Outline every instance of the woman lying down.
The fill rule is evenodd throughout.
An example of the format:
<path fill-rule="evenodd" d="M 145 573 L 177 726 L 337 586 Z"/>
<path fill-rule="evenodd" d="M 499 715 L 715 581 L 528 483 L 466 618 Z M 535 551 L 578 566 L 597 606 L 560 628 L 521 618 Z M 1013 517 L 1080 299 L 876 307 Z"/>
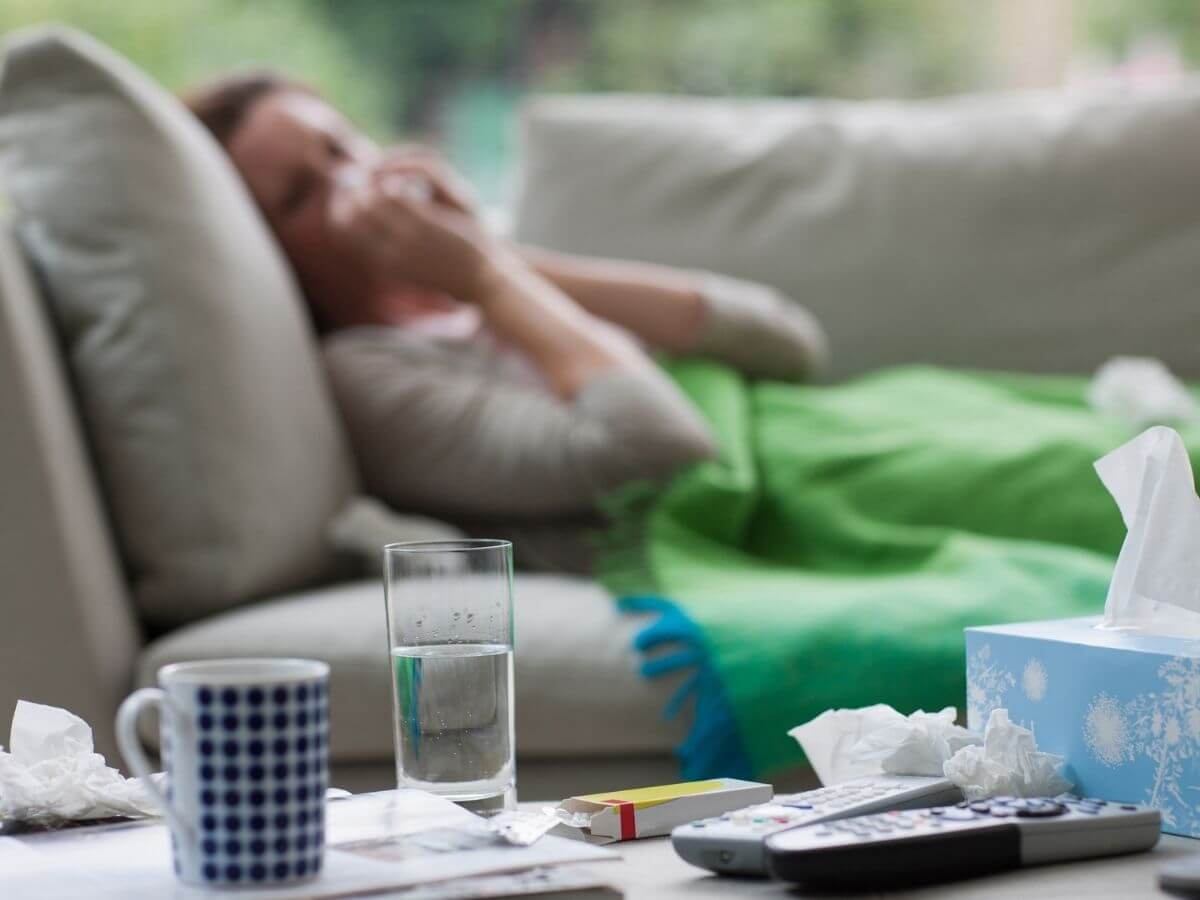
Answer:
<path fill-rule="evenodd" d="M 973 373 L 916 367 L 888 370 L 829 388 L 798 384 L 822 365 L 823 333 L 803 308 L 765 287 L 697 272 L 564 256 L 513 245 L 487 230 L 454 175 L 423 150 L 382 152 L 307 88 L 265 75 L 224 81 L 191 96 L 191 107 L 226 148 L 294 266 L 323 339 L 326 362 L 368 489 L 401 511 L 490 524 L 486 530 L 517 538 L 520 560 L 579 570 L 591 563 L 562 521 L 591 517 L 603 498 L 609 525 L 596 572 L 627 606 L 664 613 L 638 640 L 643 650 L 669 641 L 685 650 L 648 661 L 648 672 L 697 668 L 685 691 L 697 699 L 694 733 L 681 751 L 687 775 L 764 773 L 795 761 L 786 728 L 833 707 L 885 702 L 905 710 L 963 704 L 963 626 L 1099 613 L 1125 526 L 1091 466 L 1094 460 L 1133 437 L 1136 430 L 1092 412 L 1084 401 L 1085 378 Z M 540 543 L 523 523 L 543 523 L 556 544 Z M 1200 430 L 1181 428 L 1188 447 L 1200 446 Z"/>
<path fill-rule="evenodd" d="M 752 376 L 800 381 L 819 367 L 825 351 L 822 333 L 810 315 L 765 287 L 710 275 L 639 264 L 571 257 L 514 245 L 490 232 L 475 214 L 463 183 L 434 156 L 421 149 L 381 150 L 308 88 L 269 74 L 230 78 L 192 93 L 188 104 L 227 150 L 294 267 L 322 337 L 327 366 L 369 492 L 404 512 L 423 512 L 456 521 L 503 523 L 587 516 L 599 494 L 631 480 L 660 476 L 715 453 L 710 429 L 673 382 L 649 359 L 652 351 L 719 359 Z M 559 561 L 577 568 L 577 553 Z"/>

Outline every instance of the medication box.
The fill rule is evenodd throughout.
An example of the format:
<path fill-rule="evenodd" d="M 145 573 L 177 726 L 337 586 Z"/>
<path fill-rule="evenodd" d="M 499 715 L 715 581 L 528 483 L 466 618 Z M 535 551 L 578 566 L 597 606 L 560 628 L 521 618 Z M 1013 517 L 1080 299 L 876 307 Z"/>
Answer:
<path fill-rule="evenodd" d="M 559 805 L 559 809 L 569 814 L 583 827 L 589 839 L 600 842 L 621 841 L 668 834 L 676 826 L 771 800 L 774 791 L 771 785 L 730 778 L 720 778 L 701 781 L 599 793 L 568 798 Z"/>
<path fill-rule="evenodd" d="M 1162 811 L 1165 832 L 1200 837 L 1200 640 L 1098 629 L 1098 616 L 966 629 L 968 725 L 981 731 L 992 709 L 1006 707 L 1012 720 L 1034 731 L 1039 749 L 1064 756 L 1066 773 L 1082 795 L 1152 805 Z"/>

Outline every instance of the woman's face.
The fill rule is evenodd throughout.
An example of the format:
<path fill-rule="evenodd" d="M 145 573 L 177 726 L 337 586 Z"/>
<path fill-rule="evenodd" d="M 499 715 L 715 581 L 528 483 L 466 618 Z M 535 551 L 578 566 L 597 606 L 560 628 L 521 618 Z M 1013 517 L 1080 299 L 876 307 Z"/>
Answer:
<path fill-rule="evenodd" d="M 350 125 L 338 111 L 315 96 L 287 88 L 267 95 L 253 104 L 246 117 L 230 139 L 226 149 L 289 258 L 318 317 L 335 326 L 365 319 L 360 305 L 371 302 L 370 274 L 350 246 L 329 240 L 327 209 L 339 169 L 372 166 L 380 155 L 376 145 Z"/>

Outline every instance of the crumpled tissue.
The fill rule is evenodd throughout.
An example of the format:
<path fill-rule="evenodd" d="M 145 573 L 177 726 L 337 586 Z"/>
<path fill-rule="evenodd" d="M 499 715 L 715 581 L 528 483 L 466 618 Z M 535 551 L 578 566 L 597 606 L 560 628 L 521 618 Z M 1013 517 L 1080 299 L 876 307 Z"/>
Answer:
<path fill-rule="evenodd" d="M 1011 722 L 1006 709 L 994 709 L 984 730 L 983 744 L 965 747 L 945 762 L 944 775 L 961 789 L 967 801 L 1006 795 L 1022 797 L 1053 796 L 1072 790 L 1073 784 L 1062 776 L 1061 771 L 1064 760 L 1061 756 L 1037 750 L 1033 732 Z"/>
<path fill-rule="evenodd" d="M 1096 471 L 1118 505 L 1128 531 L 1113 572 L 1105 607 L 1104 627 L 1133 629 L 1166 635 L 1200 637 L 1200 501 L 1197 497 L 1189 455 L 1179 434 L 1166 426 L 1155 426 L 1095 462 Z"/>
<path fill-rule="evenodd" d="M 1088 386 L 1086 398 L 1090 406 L 1097 411 L 1136 427 L 1143 427 L 1154 424 L 1195 421 L 1200 417 L 1200 405 L 1182 382 L 1177 379 L 1161 361 L 1152 358 L 1134 357 L 1115 357 L 1101 366 Z"/>
<path fill-rule="evenodd" d="M 1071 784 L 1061 777 L 1062 757 L 1037 751 L 1032 732 L 1010 722 L 1006 710 L 995 709 L 982 736 L 955 724 L 956 710 L 949 706 L 936 713 L 916 712 L 906 717 L 888 705 L 879 704 L 863 708 L 830 710 L 789 732 L 800 744 L 822 784 L 829 785 L 881 773 L 946 777 L 962 789 L 969 800 L 1004 794 L 1019 796 L 1053 796 L 1070 789 Z"/>
<path fill-rule="evenodd" d="M 159 815 L 159 805 L 139 779 L 126 779 L 114 768 L 107 766 L 103 756 L 94 752 L 92 731 L 85 721 L 64 709 L 19 700 L 12 719 L 9 752 L 0 749 L 0 818 L 51 826 L 71 821 L 121 816 L 138 817 Z"/>
<path fill-rule="evenodd" d="M 956 710 L 949 706 L 934 714 L 920 710 L 906 717 L 885 703 L 861 708 L 828 710 L 809 722 L 792 729 L 787 733 L 798 741 L 822 784 L 828 785 L 880 773 L 941 776 L 944 762 L 962 747 L 982 742 L 980 736 L 955 724 Z"/>

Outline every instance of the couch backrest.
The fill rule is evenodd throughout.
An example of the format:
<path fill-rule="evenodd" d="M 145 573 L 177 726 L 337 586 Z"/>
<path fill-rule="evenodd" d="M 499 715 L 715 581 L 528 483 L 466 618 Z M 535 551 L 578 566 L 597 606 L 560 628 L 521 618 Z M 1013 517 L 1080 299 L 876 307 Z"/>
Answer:
<path fill-rule="evenodd" d="M 1114 354 L 1156 355 L 1185 376 L 1200 377 L 1200 199 L 1200 81 L 1155 94 L 1113 91 L 902 102 L 744 101 L 617 96 L 551 97 L 535 100 L 526 111 L 516 238 L 556 249 L 708 268 L 771 283 L 811 308 L 831 334 L 834 378 L 889 364 L 916 362 L 1037 371 L 1089 371 Z"/>
<path fill-rule="evenodd" d="M 116 761 L 111 712 L 129 689 L 140 637 L 73 405 L 56 338 L 7 222 L 0 221 L 0 512 L 0 742 L 6 742 L 5 726 L 18 698 L 66 707 L 92 724 L 99 752 Z"/>

